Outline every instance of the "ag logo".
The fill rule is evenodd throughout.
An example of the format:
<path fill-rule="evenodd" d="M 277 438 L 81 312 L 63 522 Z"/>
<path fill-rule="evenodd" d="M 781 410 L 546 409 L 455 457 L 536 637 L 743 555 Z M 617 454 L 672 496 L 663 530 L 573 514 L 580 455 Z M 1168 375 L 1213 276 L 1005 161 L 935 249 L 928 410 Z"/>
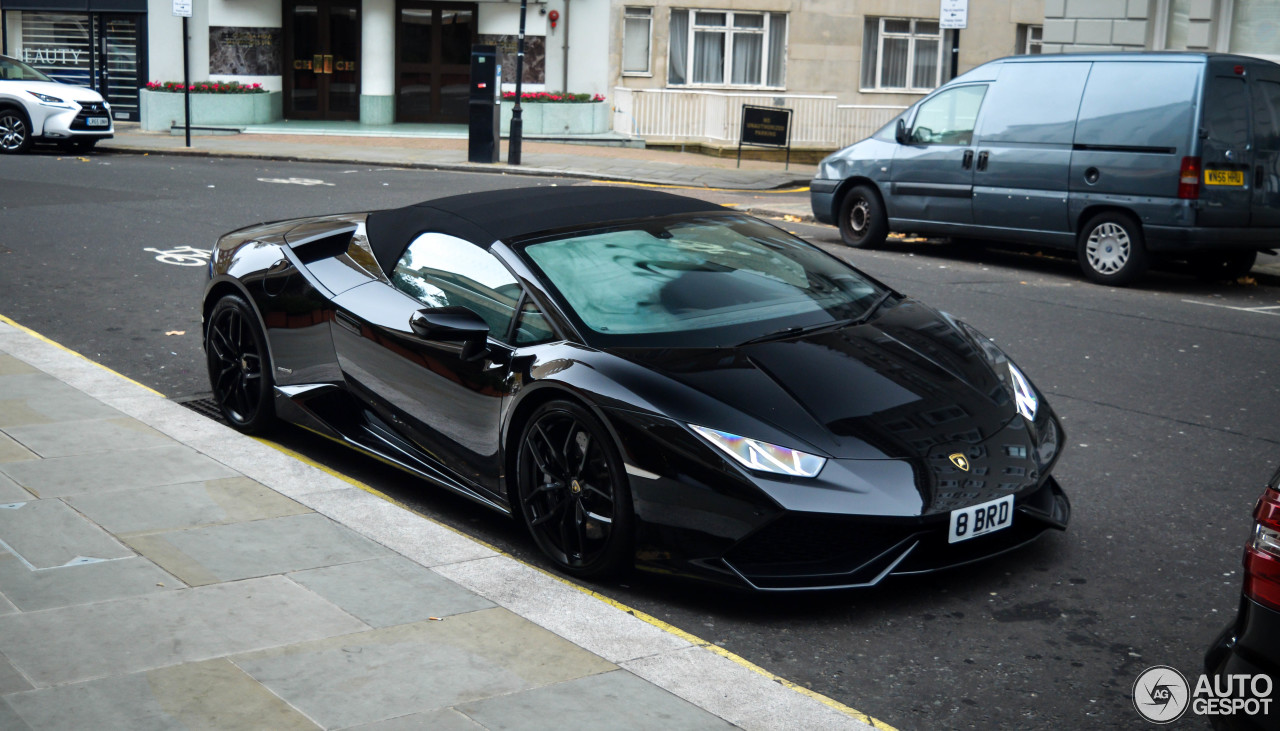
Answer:
<path fill-rule="evenodd" d="M 1160 665 L 1149 668 L 1141 673 L 1135 681 L 1132 691 L 1133 702 L 1136 709 L 1143 718 L 1156 724 L 1166 724 L 1178 720 L 1186 711 L 1189 704 L 1189 686 L 1185 677 L 1177 670 L 1168 666 Z"/>
<path fill-rule="evenodd" d="M 970 463 L 964 454 L 960 453 L 952 453 L 948 458 L 956 467 L 965 472 L 969 471 L 970 467 Z"/>

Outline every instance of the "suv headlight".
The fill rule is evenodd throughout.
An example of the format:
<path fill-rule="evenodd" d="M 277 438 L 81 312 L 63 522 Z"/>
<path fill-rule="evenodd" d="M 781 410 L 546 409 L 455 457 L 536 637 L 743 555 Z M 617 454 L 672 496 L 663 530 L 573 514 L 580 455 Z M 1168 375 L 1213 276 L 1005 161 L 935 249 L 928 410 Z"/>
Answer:
<path fill-rule="evenodd" d="M 1007 362 L 1009 376 L 1012 386 L 1018 413 L 1025 417 L 1029 422 L 1034 422 L 1038 406 L 1038 399 L 1028 380 L 1012 362 Z"/>
<path fill-rule="evenodd" d="M 66 107 L 70 107 L 70 105 L 61 98 L 28 90 L 26 91 L 41 102 L 45 104 Z"/>
<path fill-rule="evenodd" d="M 710 428 L 689 424 L 690 428 L 739 464 L 751 470 L 800 477 L 814 477 L 821 471 L 827 460 L 823 457 Z"/>

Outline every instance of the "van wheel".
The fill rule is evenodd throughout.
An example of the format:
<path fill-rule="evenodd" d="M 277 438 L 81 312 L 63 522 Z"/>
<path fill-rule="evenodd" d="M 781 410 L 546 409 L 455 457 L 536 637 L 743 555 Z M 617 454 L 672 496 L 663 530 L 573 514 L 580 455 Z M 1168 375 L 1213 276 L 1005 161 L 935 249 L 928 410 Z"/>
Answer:
<path fill-rule="evenodd" d="M 883 244 L 888 234 L 888 224 L 882 201 L 876 191 L 868 185 L 858 185 L 846 194 L 841 203 L 838 222 L 843 242 L 850 247 L 859 248 L 874 248 Z"/>
<path fill-rule="evenodd" d="M 0 154 L 13 154 L 22 153 L 29 149 L 32 143 L 32 138 L 30 124 L 26 114 L 20 110 L 12 108 L 2 108 L 0 112 Z"/>
<path fill-rule="evenodd" d="M 1257 251 L 1242 251 L 1223 254 L 1210 254 L 1198 255 L 1190 258 L 1189 263 L 1195 268 L 1196 276 L 1206 281 L 1234 281 L 1248 274 L 1252 269 L 1256 261 Z"/>
<path fill-rule="evenodd" d="M 1132 282 L 1144 272 L 1148 263 L 1141 226 L 1131 215 L 1116 211 L 1107 211 L 1091 217 L 1079 233 L 1078 254 L 1080 265 L 1085 277 L 1093 282 L 1114 286 L 1124 286 Z"/>

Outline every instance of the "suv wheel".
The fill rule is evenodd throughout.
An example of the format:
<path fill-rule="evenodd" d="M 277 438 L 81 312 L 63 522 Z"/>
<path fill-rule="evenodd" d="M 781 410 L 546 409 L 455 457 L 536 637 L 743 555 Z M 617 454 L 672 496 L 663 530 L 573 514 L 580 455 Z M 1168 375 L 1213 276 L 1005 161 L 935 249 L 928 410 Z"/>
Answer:
<path fill-rule="evenodd" d="M 30 124 L 26 114 L 20 110 L 12 108 L 0 109 L 0 154 L 15 154 L 22 153 L 29 149 L 32 143 Z"/>

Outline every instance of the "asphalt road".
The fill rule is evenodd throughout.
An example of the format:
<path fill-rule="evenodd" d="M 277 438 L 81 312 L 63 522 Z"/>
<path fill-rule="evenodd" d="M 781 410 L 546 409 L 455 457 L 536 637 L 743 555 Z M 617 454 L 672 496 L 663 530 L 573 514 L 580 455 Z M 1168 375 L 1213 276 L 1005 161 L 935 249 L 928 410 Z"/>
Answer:
<path fill-rule="evenodd" d="M 1130 687 L 1140 671 L 1154 664 L 1173 665 L 1194 678 L 1206 645 L 1233 614 L 1238 600 L 1241 548 L 1249 532 L 1251 507 L 1280 455 L 1280 308 L 1280 289 L 1272 284 L 1209 285 L 1178 273 L 1156 272 L 1132 289 L 1109 289 L 1083 283 L 1073 262 L 1052 256 L 907 242 L 880 252 L 849 251 L 831 228 L 782 223 L 903 291 L 963 318 L 996 340 L 1045 392 L 1067 428 L 1066 451 L 1055 473 L 1074 503 L 1072 528 L 1014 554 L 938 576 L 890 581 L 874 590 L 823 594 L 747 596 L 645 575 L 591 587 L 902 729 L 951 728 L 1146 728 L 1130 704 Z M 226 230 L 268 219 L 400 205 L 451 192 L 571 182 L 546 179 L 230 160 L 98 155 L 85 160 L 38 154 L 0 160 L 0 313 L 175 399 L 208 392 L 199 337 L 198 301 L 204 267 L 177 265 L 185 246 L 204 251 Z M 358 477 L 420 510 L 535 564 L 544 565 L 520 530 L 507 520 L 353 455 L 333 452 L 300 432 L 284 431 L 279 440 Z"/>

